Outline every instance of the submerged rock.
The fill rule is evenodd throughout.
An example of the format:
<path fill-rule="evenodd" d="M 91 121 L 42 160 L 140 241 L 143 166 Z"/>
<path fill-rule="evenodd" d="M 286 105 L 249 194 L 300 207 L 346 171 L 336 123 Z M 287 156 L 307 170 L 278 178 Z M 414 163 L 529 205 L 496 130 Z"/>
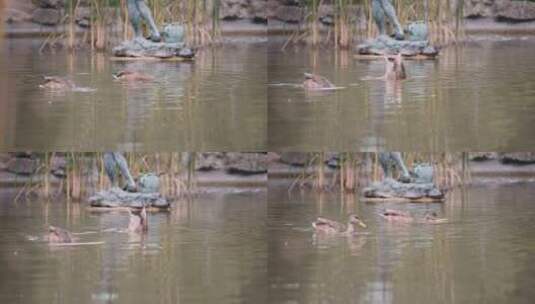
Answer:
<path fill-rule="evenodd" d="M 127 192 L 119 188 L 115 187 L 110 189 L 99 192 L 89 198 L 90 205 L 93 207 L 105 207 L 109 208 L 124 207 L 138 208 L 149 207 L 165 209 L 170 207 L 170 203 L 159 193 L 155 192 L 151 193 L 131 192 Z"/>

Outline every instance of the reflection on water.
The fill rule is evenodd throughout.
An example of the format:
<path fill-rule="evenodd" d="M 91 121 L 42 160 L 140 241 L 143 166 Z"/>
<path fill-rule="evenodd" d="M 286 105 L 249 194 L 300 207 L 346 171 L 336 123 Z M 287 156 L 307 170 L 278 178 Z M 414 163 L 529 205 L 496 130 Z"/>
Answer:
<path fill-rule="evenodd" d="M 355 60 L 351 52 L 337 52 L 321 49 L 316 51 L 288 47 L 282 52 L 278 38 L 272 38 L 268 47 L 268 84 L 298 83 L 303 80 L 303 72 L 314 72 L 327 77 L 337 86 L 343 86 L 347 89 L 321 94 L 306 94 L 302 88 L 275 85 L 268 87 L 268 115 L 269 149 L 274 150 L 308 151 L 327 150 L 353 150 L 372 151 L 381 149 L 415 151 L 475 150 L 479 149 L 497 151 L 507 149 L 528 150 L 535 146 L 535 136 L 532 131 L 535 123 L 535 57 L 531 54 L 535 46 L 535 39 L 494 40 L 473 42 L 457 47 L 450 47 L 443 50 L 439 59 L 435 61 L 405 61 L 409 79 L 397 84 L 388 84 L 381 80 L 366 80 L 384 75 L 384 60 Z"/>
<path fill-rule="evenodd" d="M 12 202 L 16 192 L 8 192 L 3 188 L 0 202 L 0 303 L 242 303 L 265 302 L 266 256 L 265 228 L 266 192 L 225 193 L 208 194 L 189 202 L 177 202 L 170 214 L 160 213 L 149 215 L 149 233 L 144 237 L 112 230 L 126 228 L 128 224 L 128 213 L 93 213 L 85 209 L 85 205 L 76 203 Z M 50 247 L 45 243 L 33 239 L 41 234 L 50 223 L 84 234 L 77 235 L 80 242 L 105 241 L 103 245 L 88 246 Z"/>
<path fill-rule="evenodd" d="M 239 42 L 201 51 L 194 62 L 112 61 L 108 56 L 80 51 L 73 57 L 64 52 L 39 54 L 40 41 L 21 39 L 3 41 L 1 52 L 0 68 L 3 72 L 0 76 L 0 150 L 20 150 L 27 149 L 56 151 L 60 150 L 95 151 L 114 149 L 144 151 L 178 150 L 183 151 L 199 150 L 216 151 L 260 151 L 266 149 L 266 48 L 263 42 Z M 94 88 L 96 92 L 51 92 L 38 88 L 44 75 L 68 76 L 74 80 L 78 86 Z M 152 82 L 129 84 L 113 81 L 112 73 L 125 69 L 139 70 L 157 78 Z"/>
<path fill-rule="evenodd" d="M 334 193 L 322 195 L 308 192 L 288 194 L 287 189 L 270 180 L 268 200 L 268 274 L 270 302 L 277 303 L 529 303 L 535 295 L 532 287 L 535 283 L 535 227 L 534 184 L 491 186 L 452 192 L 445 204 L 361 203 L 353 196 L 342 196 Z M 321 215 L 340 220 L 346 219 L 346 214 L 356 212 L 368 225 L 367 233 L 354 237 L 317 238 L 313 234 L 310 224 L 316 216 Z M 408 211 L 416 215 L 422 215 L 427 211 L 435 211 L 451 220 L 448 224 L 433 225 L 415 224 L 395 224 L 384 221 L 376 214 L 384 208 L 395 208 Z"/>

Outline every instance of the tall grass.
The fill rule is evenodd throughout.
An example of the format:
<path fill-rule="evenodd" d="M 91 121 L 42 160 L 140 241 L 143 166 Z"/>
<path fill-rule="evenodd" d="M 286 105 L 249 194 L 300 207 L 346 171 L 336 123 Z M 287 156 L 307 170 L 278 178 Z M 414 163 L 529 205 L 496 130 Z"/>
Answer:
<path fill-rule="evenodd" d="M 335 48 L 348 48 L 361 33 L 367 38 L 374 37 L 378 34 L 372 13 L 372 0 L 334 0 L 327 2 L 320 0 L 306 0 L 303 6 L 306 12 L 306 16 L 304 33 L 300 35 L 295 34 L 290 37 L 289 42 L 298 42 L 305 41 L 312 45 L 317 45 L 323 42 L 327 44 L 333 44 Z M 399 21 L 404 25 L 410 22 L 420 20 L 425 21 L 428 25 L 431 43 L 444 44 L 455 42 L 464 37 L 463 22 L 463 12 L 464 0 L 393 0 Z M 334 13 L 334 34 L 331 36 L 331 30 L 326 31 L 328 37 L 321 38 L 319 20 L 320 8 L 321 4 L 332 5 Z M 357 5 L 362 10 L 351 10 Z M 365 20 L 359 20 L 355 22 L 355 18 L 365 18 Z M 359 28 L 362 23 L 366 28 Z M 358 16 L 354 15 L 356 11 Z"/>
<path fill-rule="evenodd" d="M 68 201 L 76 201 L 84 198 L 96 191 L 107 189 L 111 186 L 104 170 L 103 153 L 83 153 L 79 152 L 59 153 L 39 153 L 40 165 L 35 173 L 23 187 L 17 196 L 17 200 L 24 197 L 38 196 L 49 199 L 62 196 Z M 130 171 L 135 178 L 151 171 L 159 176 L 160 188 L 160 193 L 167 197 L 176 198 L 193 192 L 195 187 L 195 162 L 185 164 L 182 153 L 152 153 L 148 154 L 134 153 L 126 153 L 125 156 L 128 160 Z M 55 157 L 61 157 L 65 159 L 64 178 L 52 177 L 51 172 Z"/>
<path fill-rule="evenodd" d="M 309 153 L 308 162 L 304 167 L 302 173 L 294 181 L 290 187 L 291 189 L 296 186 L 303 187 L 310 187 L 320 191 L 333 190 L 337 184 L 341 192 L 353 192 L 373 182 L 379 181 L 384 178 L 382 169 L 378 160 L 378 153 L 366 153 L 346 152 L 338 153 L 338 169 L 330 171 L 330 174 L 326 174 L 325 153 L 321 152 L 319 153 Z M 434 172 L 434 184 L 441 189 L 448 189 L 462 185 L 470 180 L 470 175 L 467 153 L 403 153 L 403 157 L 406 164 L 409 168 L 418 163 L 427 163 L 433 166 Z M 400 176 L 393 176 L 396 178 Z"/>

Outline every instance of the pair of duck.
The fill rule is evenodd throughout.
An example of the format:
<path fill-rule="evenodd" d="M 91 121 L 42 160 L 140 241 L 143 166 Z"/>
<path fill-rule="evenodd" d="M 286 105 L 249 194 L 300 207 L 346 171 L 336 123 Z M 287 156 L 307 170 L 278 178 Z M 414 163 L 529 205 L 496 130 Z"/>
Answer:
<path fill-rule="evenodd" d="M 44 82 L 38 87 L 53 90 L 72 90 L 78 87 L 76 85 L 71 79 L 55 76 L 44 76 Z M 125 81 L 132 82 L 137 82 L 152 81 L 155 79 L 153 76 L 145 74 L 141 72 L 136 71 L 124 70 L 126 71 L 121 71 L 112 75 L 115 80 Z"/>
<path fill-rule="evenodd" d="M 402 55 L 398 53 L 398 54 L 394 56 L 390 56 L 384 55 L 384 59 L 386 64 L 385 69 L 385 74 L 382 76 L 375 79 L 383 79 L 389 81 L 396 81 L 406 79 L 407 75 L 405 67 L 403 62 Z M 337 87 L 333 84 L 326 78 L 320 75 L 309 73 L 304 73 L 305 81 L 304 79 L 303 86 L 305 90 L 320 90 L 333 89 Z"/>
<path fill-rule="evenodd" d="M 144 206 L 142 209 L 138 211 L 128 210 L 130 216 L 127 231 L 131 233 L 144 233 L 148 231 L 148 225 L 147 212 Z M 77 239 L 72 233 L 65 229 L 54 226 L 49 226 L 48 233 L 46 237 L 49 243 L 74 243 Z"/>
<path fill-rule="evenodd" d="M 356 214 L 350 214 L 347 225 L 328 219 L 322 217 L 318 217 L 317 220 L 312 223 L 312 226 L 316 232 L 334 235 L 351 235 L 357 232 L 357 225 L 365 229 L 367 226 Z M 429 212 L 425 214 L 423 218 L 419 219 L 414 217 L 407 212 L 390 209 L 387 209 L 378 215 L 390 222 L 407 223 L 420 223 L 433 224 L 446 223 L 448 219 L 439 218 L 435 212 Z"/>

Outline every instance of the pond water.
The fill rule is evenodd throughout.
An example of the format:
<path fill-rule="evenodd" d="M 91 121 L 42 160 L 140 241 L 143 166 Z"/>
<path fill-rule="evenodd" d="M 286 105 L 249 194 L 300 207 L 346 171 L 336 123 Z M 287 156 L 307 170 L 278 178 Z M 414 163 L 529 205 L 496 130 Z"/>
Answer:
<path fill-rule="evenodd" d="M 251 192 L 206 194 L 191 201 L 177 202 L 170 213 L 154 213 L 149 215 L 149 233 L 144 237 L 115 230 L 128 227 L 128 213 L 93 213 L 86 209 L 84 204 L 56 202 L 47 203 L 39 201 L 13 202 L 13 198 L 17 192 L 3 189 L 0 196 L 0 303 L 261 303 L 266 301 L 266 243 L 265 238 L 266 194 L 265 190 Z M 38 239 L 50 224 L 66 228 L 78 234 L 79 242 L 104 241 L 102 245 L 85 245 L 65 247 L 53 247 Z"/>
<path fill-rule="evenodd" d="M 200 51 L 194 62 L 112 61 L 104 54 L 91 55 L 89 51 L 78 51 L 73 57 L 64 51 L 39 53 L 42 40 L 20 39 L 8 39 L 1 42 L 0 55 L 0 150 L 49 150 L 100 151 L 114 149 L 133 151 L 257 151 L 266 149 L 266 44 L 258 39 L 244 39 L 227 43 L 221 46 Z M 95 89 L 95 92 L 51 92 L 38 87 L 45 75 L 71 77 L 79 87 Z M 129 84 L 113 81 L 112 73 L 125 69 L 137 70 L 156 77 L 155 81 L 142 83 Z"/>
<path fill-rule="evenodd" d="M 437 61 L 404 61 L 409 78 L 401 83 L 386 83 L 382 80 L 364 80 L 370 77 L 382 76 L 384 72 L 384 60 L 356 60 L 351 52 L 344 52 L 327 49 L 312 50 L 301 47 L 287 47 L 282 51 L 283 38 L 270 37 L 268 49 L 268 117 L 269 149 L 276 151 L 314 151 L 321 150 L 356 151 L 396 150 L 413 151 L 478 151 L 529 150 L 535 146 L 535 135 L 533 131 L 535 120 L 535 37 L 475 37 L 468 43 L 443 49 Z M 303 81 L 303 72 L 313 72 L 325 76 L 336 85 L 346 89 L 329 92 L 307 94 L 303 89 L 292 85 Z"/>
<path fill-rule="evenodd" d="M 535 296 L 535 225 L 534 184 L 489 185 L 451 192 L 445 204 L 375 203 L 361 203 L 353 196 L 344 196 L 334 193 L 320 195 L 309 191 L 288 193 L 287 188 L 270 181 L 268 200 L 268 261 L 269 299 L 271 303 L 531 303 Z M 356 237 L 324 237 L 314 236 L 310 223 L 320 214 L 337 220 L 345 220 L 348 213 L 358 214 L 369 227 Z M 429 210 L 449 219 L 449 223 L 437 225 L 387 223 L 376 214 L 386 208 L 393 208 L 408 211 L 415 215 L 422 215 Z"/>

